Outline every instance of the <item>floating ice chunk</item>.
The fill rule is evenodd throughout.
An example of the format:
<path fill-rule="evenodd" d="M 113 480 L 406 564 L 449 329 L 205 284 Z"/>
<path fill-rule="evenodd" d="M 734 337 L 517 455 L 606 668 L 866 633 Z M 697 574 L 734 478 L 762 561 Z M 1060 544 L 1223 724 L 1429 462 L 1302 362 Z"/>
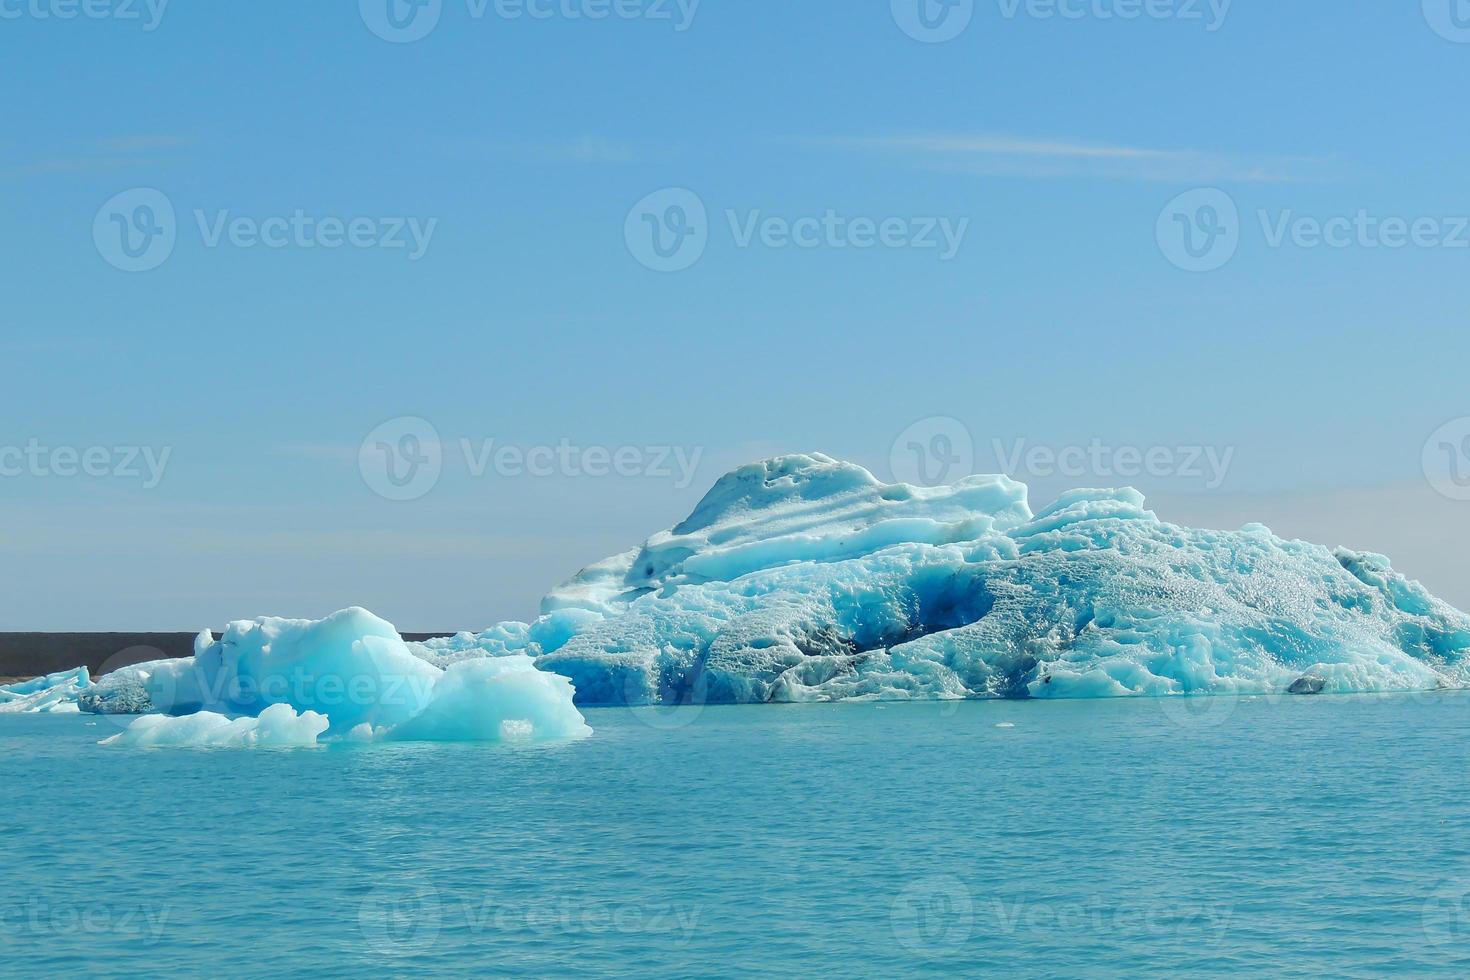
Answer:
<path fill-rule="evenodd" d="M 573 705 L 573 687 L 567 678 L 536 669 L 533 659 L 522 655 L 466 661 L 451 665 L 437 683 L 427 706 L 415 717 L 385 733 L 386 739 L 425 741 L 484 741 L 576 738 L 592 733 L 583 716 Z"/>
<path fill-rule="evenodd" d="M 361 608 L 349 608 L 318 621 L 264 619 L 231 623 L 219 640 L 199 647 L 194 666 L 204 689 L 206 706 L 221 705 L 230 714 L 257 714 L 270 704 L 286 704 L 326 715 L 334 732 L 345 732 L 359 724 L 388 727 L 406 721 L 424 708 L 441 671 L 413 654 L 391 625 Z"/>
<path fill-rule="evenodd" d="M 352 742 L 369 742 L 373 741 L 375 737 L 375 733 L 372 727 L 366 723 L 362 723 L 353 727 L 348 733 L 346 739 Z"/>
<path fill-rule="evenodd" d="M 308 711 L 299 714 L 288 705 L 278 704 L 265 708 L 258 717 L 231 718 L 212 712 L 200 712 L 186 716 L 146 715 L 136 720 L 126 729 L 98 744 L 137 747 L 199 747 L 220 748 L 316 746 L 318 737 L 328 729 L 329 720 L 319 713 Z"/>
<path fill-rule="evenodd" d="M 91 686 L 87 667 L 80 667 L 72 670 L 60 672 L 6 686 L 0 687 L 0 713 L 71 713 L 78 711 L 77 700 L 81 692 Z"/>
<path fill-rule="evenodd" d="M 194 657 L 139 665 L 114 672 L 80 695 L 84 709 L 103 712 L 155 711 L 125 744 L 276 744 L 274 726 L 257 731 L 248 724 L 257 717 L 278 722 L 286 710 L 303 718 L 324 719 L 327 735 L 352 741 L 549 739 L 575 737 L 591 732 L 573 705 L 573 690 L 568 679 L 538 670 L 525 655 L 488 656 L 492 650 L 509 650 L 517 640 L 513 630 L 493 634 L 490 646 L 471 644 L 480 654 L 442 669 L 415 654 L 390 625 L 362 609 L 348 609 L 320 621 L 265 619 L 232 623 L 217 641 L 207 632 L 200 634 Z"/>

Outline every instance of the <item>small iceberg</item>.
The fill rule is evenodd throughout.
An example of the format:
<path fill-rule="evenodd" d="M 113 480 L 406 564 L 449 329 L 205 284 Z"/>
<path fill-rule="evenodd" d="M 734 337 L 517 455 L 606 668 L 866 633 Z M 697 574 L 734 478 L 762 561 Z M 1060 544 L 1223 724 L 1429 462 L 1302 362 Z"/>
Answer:
<path fill-rule="evenodd" d="M 538 669 L 531 657 L 520 655 L 465 661 L 441 668 L 413 654 L 392 626 L 367 611 L 353 607 L 320 621 L 265 619 L 232 623 L 218 640 L 206 631 L 197 638 L 194 657 L 138 664 L 106 675 L 76 698 L 84 710 L 105 714 L 144 714 L 125 731 L 102 745 L 237 747 L 317 744 L 318 736 L 355 741 L 535 741 L 584 737 L 592 732 L 574 704 L 570 680 Z"/>
<path fill-rule="evenodd" d="M 301 747 L 318 745 L 317 739 L 330 725 L 325 716 L 309 711 L 298 714 L 290 705 L 276 704 L 263 710 L 258 717 L 230 718 L 207 710 L 181 717 L 153 714 L 141 716 L 122 732 L 103 740 L 98 744 L 139 747 Z"/>
<path fill-rule="evenodd" d="M 85 666 L 70 670 L 51 674 L 0 688 L 0 713 L 73 713 L 79 710 L 78 702 L 81 694 L 91 686 L 89 671 Z"/>

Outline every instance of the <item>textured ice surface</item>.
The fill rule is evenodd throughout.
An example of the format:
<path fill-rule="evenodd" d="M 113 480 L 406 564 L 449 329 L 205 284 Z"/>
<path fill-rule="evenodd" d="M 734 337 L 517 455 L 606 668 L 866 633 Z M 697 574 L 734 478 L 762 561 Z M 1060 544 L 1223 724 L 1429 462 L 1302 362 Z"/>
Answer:
<path fill-rule="evenodd" d="M 357 608 L 314 622 L 266 619 L 232 624 L 219 640 L 202 633 L 193 659 L 144 665 L 112 674 L 80 695 L 83 709 L 254 714 L 276 702 L 326 715 L 332 736 L 420 739 L 558 737 L 586 731 L 571 702 L 594 704 L 1370 692 L 1470 686 L 1470 619 L 1392 570 L 1386 557 L 1280 539 L 1259 524 L 1228 532 L 1185 528 L 1159 521 L 1136 490 L 1075 490 L 1033 514 L 1023 484 L 985 475 L 933 490 L 883 484 L 862 468 L 817 454 L 781 457 L 743 467 L 723 477 L 684 522 L 633 549 L 590 566 L 544 597 L 540 618 L 421 644 L 403 642 L 390 625 Z"/>
<path fill-rule="evenodd" d="M 318 621 L 264 619 L 231 623 L 218 640 L 206 631 L 196 640 L 194 657 L 140 664 L 110 673 L 80 694 L 81 709 L 101 713 L 148 713 L 111 744 L 233 746 L 315 744 L 318 734 L 362 740 L 492 741 L 580 737 L 591 732 L 573 703 L 569 680 L 537 669 L 529 656 L 509 656 L 454 664 L 444 670 L 411 653 L 392 625 L 356 607 Z"/>
<path fill-rule="evenodd" d="M 637 548 L 589 567 L 546 597 L 536 623 L 496 626 L 483 642 L 467 635 L 423 645 L 432 659 L 523 649 L 543 668 L 572 678 L 580 703 L 735 702 L 981 697 L 1085 697 L 1286 692 L 1305 676 L 1314 680 L 1297 688 L 1339 693 L 1466 686 L 1470 620 L 1392 570 L 1386 558 L 1278 538 L 1257 524 L 1233 532 L 1187 529 L 1159 521 L 1135 490 L 1075 490 L 1033 514 L 1023 485 L 1001 476 L 979 476 L 936 490 L 884 485 L 865 470 L 821 455 L 780 457 L 740 468 L 721 479 L 684 522 Z"/>
<path fill-rule="evenodd" d="M 568 678 L 538 670 L 530 657 L 524 655 L 465 661 L 450 665 L 436 684 L 429 704 L 415 716 L 382 734 L 389 740 L 434 741 L 485 741 L 572 738 L 592 733 L 582 717 L 572 706 L 573 690 Z"/>
<path fill-rule="evenodd" d="M 29 713 L 76 712 L 78 695 L 90 686 L 89 672 L 84 666 L 72 670 L 56 673 L 0 688 L 0 713 Z"/>
<path fill-rule="evenodd" d="M 258 717 L 231 718 L 205 710 L 184 717 L 150 713 L 139 718 L 122 732 L 104 740 L 99 744 L 139 747 L 296 747 L 316 745 L 318 736 L 326 730 L 329 723 L 323 715 L 308 711 L 299 714 L 288 705 L 277 704 L 264 709 Z"/>

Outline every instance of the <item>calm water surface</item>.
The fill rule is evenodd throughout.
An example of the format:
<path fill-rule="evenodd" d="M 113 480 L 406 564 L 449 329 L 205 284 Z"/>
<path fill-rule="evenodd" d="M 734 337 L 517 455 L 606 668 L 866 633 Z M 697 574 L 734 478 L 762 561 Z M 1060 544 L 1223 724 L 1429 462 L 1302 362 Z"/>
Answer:
<path fill-rule="evenodd" d="M 986 972 L 1029 975 L 1217 974 L 1290 976 L 1470 973 L 1470 696 L 1415 697 L 719 707 L 691 712 L 589 710 L 594 737 L 556 746 L 345 745 L 313 750 L 128 750 L 97 747 L 115 723 L 86 716 L 0 716 L 0 973 L 31 976 L 67 972 L 273 976 L 287 970 L 353 977 L 437 973 L 539 977 L 556 975 L 879 976 Z"/>

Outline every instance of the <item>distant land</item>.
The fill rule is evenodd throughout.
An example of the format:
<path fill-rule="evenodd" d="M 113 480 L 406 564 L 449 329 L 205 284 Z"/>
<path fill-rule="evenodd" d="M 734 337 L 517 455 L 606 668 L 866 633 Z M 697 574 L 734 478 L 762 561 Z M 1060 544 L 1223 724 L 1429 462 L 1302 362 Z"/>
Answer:
<path fill-rule="evenodd" d="M 184 632 L 102 633 L 22 632 L 0 632 L 0 684 L 86 666 L 95 677 L 131 664 L 160 659 L 192 656 L 195 633 Z M 454 635 L 452 631 L 440 633 L 403 633 L 404 640 L 419 641 L 435 637 Z"/>

